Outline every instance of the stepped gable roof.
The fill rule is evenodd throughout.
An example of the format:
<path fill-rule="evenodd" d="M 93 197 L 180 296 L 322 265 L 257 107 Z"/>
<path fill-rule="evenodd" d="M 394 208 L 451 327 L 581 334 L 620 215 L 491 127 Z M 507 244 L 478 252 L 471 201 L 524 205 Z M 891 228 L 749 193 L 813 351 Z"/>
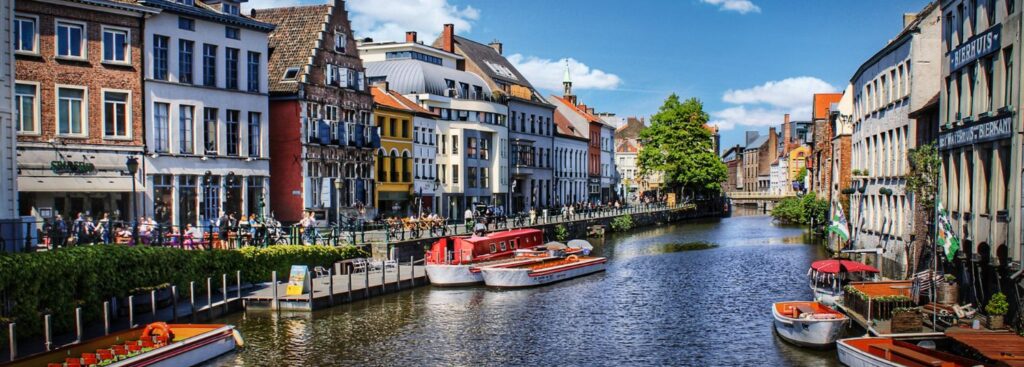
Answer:
<path fill-rule="evenodd" d="M 319 5 L 287 7 L 266 9 L 253 9 L 252 16 L 257 20 L 278 25 L 276 29 L 269 35 L 269 45 L 270 53 L 268 69 L 269 81 L 269 92 L 274 93 L 298 93 L 299 84 L 295 81 L 301 81 L 309 71 L 307 67 L 311 62 L 320 34 L 324 29 L 328 15 L 331 11 L 332 5 L 323 4 Z M 299 67 L 299 71 L 294 81 L 282 81 L 281 79 L 287 68 Z"/>
<path fill-rule="evenodd" d="M 628 117 L 625 124 L 616 129 L 614 136 L 617 139 L 638 139 L 641 131 L 647 126 L 644 123 L 635 117 Z"/>

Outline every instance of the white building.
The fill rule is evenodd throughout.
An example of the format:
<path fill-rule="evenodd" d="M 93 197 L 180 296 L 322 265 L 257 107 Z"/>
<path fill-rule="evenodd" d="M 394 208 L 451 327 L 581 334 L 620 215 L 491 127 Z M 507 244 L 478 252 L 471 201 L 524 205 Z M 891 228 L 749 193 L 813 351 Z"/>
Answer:
<path fill-rule="evenodd" d="M 144 212 L 159 222 L 183 226 L 189 224 L 205 226 L 215 221 L 222 212 L 235 215 L 266 214 L 265 205 L 270 173 L 268 135 L 268 77 L 267 73 L 268 37 L 274 26 L 239 14 L 239 2 L 228 0 L 178 0 L 174 2 L 157 1 L 146 3 L 162 9 L 160 14 L 147 18 L 145 25 L 145 121 L 147 154 L 145 164 L 147 198 Z"/>
<path fill-rule="evenodd" d="M 589 140 L 585 132 L 578 130 L 561 111 L 556 110 L 554 114 L 556 133 L 554 140 L 554 160 L 559 163 L 554 165 L 555 189 L 556 206 L 575 203 L 586 199 L 588 187 L 587 157 L 589 146 Z"/>
<path fill-rule="evenodd" d="M 429 118 L 419 115 L 414 115 L 413 122 L 414 127 L 413 138 L 414 175 L 414 191 L 422 198 L 424 208 L 430 208 L 432 213 L 437 213 L 439 209 L 437 197 L 440 193 L 440 179 L 437 175 L 438 171 L 437 160 L 438 126 L 436 118 Z"/>
<path fill-rule="evenodd" d="M 615 166 L 615 141 L 614 143 L 615 128 L 610 124 L 603 122 L 601 128 L 600 145 L 600 157 L 601 181 L 600 185 L 601 189 L 601 199 L 603 203 L 609 203 L 618 198 L 616 181 L 617 173 Z"/>
<path fill-rule="evenodd" d="M 24 233 L 23 227 L 17 225 L 18 211 L 16 145 L 16 129 L 13 120 L 14 103 L 12 98 L 14 85 L 14 64 L 12 36 L 12 15 L 14 11 L 14 1 L 1 1 L 0 6 L 0 238 L 4 244 L 0 251 L 13 251 L 19 247 L 15 240 L 20 240 Z"/>

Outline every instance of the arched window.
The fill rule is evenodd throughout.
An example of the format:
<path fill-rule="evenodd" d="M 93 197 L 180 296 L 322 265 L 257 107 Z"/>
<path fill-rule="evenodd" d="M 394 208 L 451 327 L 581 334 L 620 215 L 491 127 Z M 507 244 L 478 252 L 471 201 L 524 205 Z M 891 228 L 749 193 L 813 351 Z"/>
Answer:
<path fill-rule="evenodd" d="M 407 150 L 404 150 L 402 154 L 402 159 L 404 168 L 403 177 L 403 182 L 411 182 L 412 161 Z"/>
<path fill-rule="evenodd" d="M 398 159 L 397 150 L 392 150 L 390 156 L 390 178 L 389 182 L 399 182 L 400 178 L 398 170 Z"/>
<path fill-rule="evenodd" d="M 387 181 L 387 178 L 385 166 L 385 156 L 383 150 L 378 150 L 377 159 L 377 180 L 383 182 Z"/>

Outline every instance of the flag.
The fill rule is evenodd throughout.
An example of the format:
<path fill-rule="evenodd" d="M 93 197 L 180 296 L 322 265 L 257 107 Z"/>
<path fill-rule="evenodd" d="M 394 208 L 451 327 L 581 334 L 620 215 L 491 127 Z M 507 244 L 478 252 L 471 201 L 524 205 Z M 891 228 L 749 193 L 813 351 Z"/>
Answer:
<path fill-rule="evenodd" d="M 849 229 L 848 224 L 842 209 L 842 205 L 837 202 L 834 206 L 836 209 L 832 219 L 831 225 L 828 227 L 828 231 L 834 232 L 844 241 L 849 240 Z"/>
<path fill-rule="evenodd" d="M 942 247 L 948 261 L 952 261 L 956 253 L 960 247 L 959 240 L 954 233 L 953 228 L 949 220 L 948 214 L 943 207 L 941 201 L 938 204 L 938 211 L 936 224 L 937 232 L 936 244 Z"/>

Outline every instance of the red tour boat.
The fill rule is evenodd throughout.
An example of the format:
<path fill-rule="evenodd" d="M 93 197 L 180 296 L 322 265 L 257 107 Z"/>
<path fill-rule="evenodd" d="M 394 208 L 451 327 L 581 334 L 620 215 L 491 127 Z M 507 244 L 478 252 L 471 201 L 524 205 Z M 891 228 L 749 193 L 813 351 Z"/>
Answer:
<path fill-rule="evenodd" d="M 478 267 L 512 260 L 517 249 L 531 249 L 543 245 L 543 232 L 536 229 L 517 229 L 515 230 L 490 233 L 484 236 L 456 236 L 441 238 L 432 245 L 426 256 L 426 272 L 432 284 L 442 286 L 468 285 L 484 282 Z"/>

